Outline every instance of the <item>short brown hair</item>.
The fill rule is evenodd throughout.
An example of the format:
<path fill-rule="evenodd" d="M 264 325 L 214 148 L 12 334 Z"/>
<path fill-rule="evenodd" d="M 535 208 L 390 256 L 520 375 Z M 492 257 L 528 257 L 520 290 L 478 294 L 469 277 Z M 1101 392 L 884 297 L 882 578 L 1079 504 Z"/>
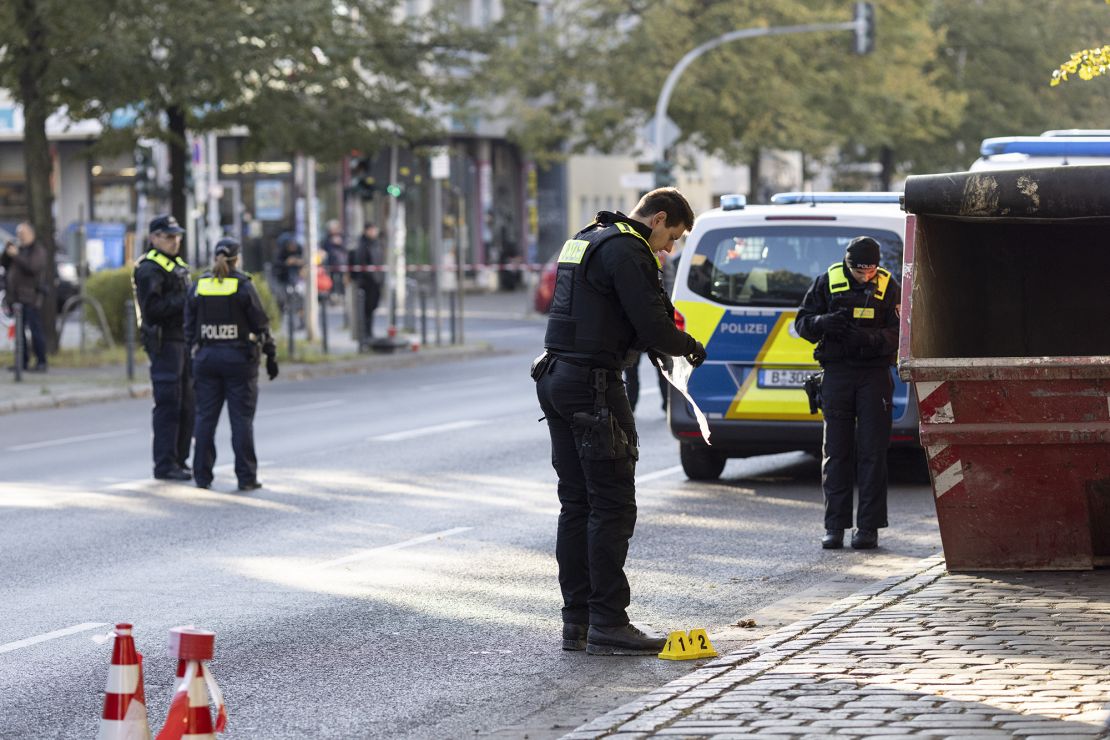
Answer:
<path fill-rule="evenodd" d="M 631 214 L 650 217 L 662 210 L 667 214 L 665 225 L 672 228 L 681 224 L 688 230 L 693 229 L 694 219 L 694 212 L 685 197 L 674 187 L 665 187 L 655 189 L 643 195 Z"/>

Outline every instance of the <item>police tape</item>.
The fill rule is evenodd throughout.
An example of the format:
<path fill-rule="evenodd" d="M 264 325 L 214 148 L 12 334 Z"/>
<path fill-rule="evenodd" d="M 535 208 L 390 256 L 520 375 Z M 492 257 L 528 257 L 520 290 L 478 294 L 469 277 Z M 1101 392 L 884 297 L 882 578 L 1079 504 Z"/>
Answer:
<path fill-rule="evenodd" d="M 474 270 L 518 271 L 523 272 L 538 272 L 545 268 L 545 264 L 535 263 L 508 263 L 504 264 L 465 264 L 460 267 L 453 265 L 444 265 L 438 268 L 434 265 L 426 264 L 408 264 L 404 266 L 406 272 L 435 272 L 439 269 L 453 273 L 461 269 L 465 271 Z M 322 269 L 327 272 L 348 273 L 364 272 L 377 273 L 391 272 L 390 266 L 374 265 L 353 265 L 331 266 L 321 265 Z"/>

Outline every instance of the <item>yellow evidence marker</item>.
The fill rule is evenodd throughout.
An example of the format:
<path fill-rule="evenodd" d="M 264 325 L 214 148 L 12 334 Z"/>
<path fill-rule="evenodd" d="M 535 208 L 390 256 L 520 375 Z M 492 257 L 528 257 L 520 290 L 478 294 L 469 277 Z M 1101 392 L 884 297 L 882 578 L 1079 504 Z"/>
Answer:
<path fill-rule="evenodd" d="M 712 657 L 717 657 L 717 652 L 713 648 L 705 629 L 695 629 L 688 633 L 681 631 L 674 631 L 669 634 L 667 643 L 657 657 L 668 660 L 687 660 Z"/>

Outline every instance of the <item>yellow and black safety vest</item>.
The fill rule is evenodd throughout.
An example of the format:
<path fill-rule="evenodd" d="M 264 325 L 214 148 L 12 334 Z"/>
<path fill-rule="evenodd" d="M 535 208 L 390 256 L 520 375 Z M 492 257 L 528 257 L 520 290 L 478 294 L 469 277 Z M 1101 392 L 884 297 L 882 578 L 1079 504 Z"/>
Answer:
<path fill-rule="evenodd" d="M 249 344 L 251 331 L 247 316 L 238 297 L 243 282 L 248 282 L 249 278 L 238 273 L 221 280 L 206 272 L 196 283 L 196 335 L 193 339 L 200 345 L 223 344 Z"/>

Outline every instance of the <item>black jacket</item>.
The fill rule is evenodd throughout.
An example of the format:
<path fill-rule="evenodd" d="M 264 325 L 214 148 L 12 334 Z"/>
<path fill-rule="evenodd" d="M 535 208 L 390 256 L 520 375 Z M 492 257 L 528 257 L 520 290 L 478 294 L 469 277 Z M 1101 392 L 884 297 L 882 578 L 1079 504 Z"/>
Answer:
<path fill-rule="evenodd" d="M 651 349 L 674 357 L 692 352 L 695 345 L 692 337 L 674 327 L 674 310 L 661 285 L 660 266 L 648 244 L 650 229 L 622 213 L 598 212 L 596 219 L 566 244 L 560 258 L 544 347 L 558 354 L 582 359 L 597 367 L 621 369 L 630 349 Z M 588 246 L 575 251 L 574 242 L 588 242 Z"/>
<path fill-rule="evenodd" d="M 143 324 L 160 327 L 162 341 L 184 341 L 184 312 L 186 299 L 190 285 L 188 266 L 180 257 L 172 257 L 156 249 L 150 249 L 136 265 L 133 276 L 135 290 Z"/>
<path fill-rule="evenodd" d="M 900 287 L 896 279 L 887 272 L 885 282 L 881 274 L 869 283 L 859 283 L 851 275 L 846 266 L 841 263 L 848 287 L 835 293 L 830 288 L 830 275 L 827 271 L 816 278 L 804 297 L 795 321 L 795 328 L 801 337 L 816 344 L 813 357 L 823 365 L 835 363 L 869 367 L 890 365 L 894 363 L 898 345 L 899 331 L 898 307 L 901 299 Z M 837 336 L 826 336 L 819 324 L 818 317 L 840 311 L 851 317 L 849 330 Z"/>
<path fill-rule="evenodd" d="M 248 346 L 258 343 L 264 345 L 273 341 L 269 331 L 269 320 L 249 276 L 233 269 L 228 276 L 237 280 L 237 290 L 228 296 L 198 296 L 198 288 L 203 280 L 213 276 L 207 271 L 190 290 L 185 307 L 185 336 L 189 345 L 194 346 L 204 344 L 233 344 Z M 241 327 L 234 338 L 222 335 L 213 341 L 210 337 L 202 337 L 202 325 L 206 322 L 220 326 L 233 324 Z M 205 312 L 203 302 L 210 305 L 212 310 Z"/>

